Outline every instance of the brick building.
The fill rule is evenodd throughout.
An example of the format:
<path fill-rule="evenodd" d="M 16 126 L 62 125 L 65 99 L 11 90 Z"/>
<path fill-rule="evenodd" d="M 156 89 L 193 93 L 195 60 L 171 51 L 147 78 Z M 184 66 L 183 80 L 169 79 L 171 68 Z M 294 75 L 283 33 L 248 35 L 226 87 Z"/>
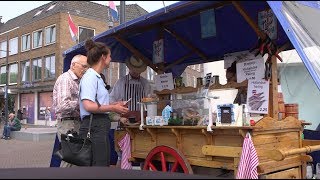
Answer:
<path fill-rule="evenodd" d="M 69 31 L 68 20 L 68 13 L 70 13 L 73 21 L 78 28 L 79 33 L 78 38 L 80 43 L 87 38 L 94 36 L 103 32 L 119 24 L 118 22 L 111 23 L 111 18 L 108 14 L 108 7 L 103 5 L 88 1 L 54 1 L 39 7 L 10 20 L 3 24 L 0 20 L 0 109 L 4 108 L 4 88 L 6 84 L 6 75 L 8 75 L 9 109 L 16 112 L 18 108 L 22 109 L 26 118 L 27 123 L 40 125 L 45 124 L 44 115 L 45 107 L 52 107 L 52 91 L 56 78 L 63 72 L 63 52 L 76 44 L 72 39 Z M 183 75 L 187 86 L 195 86 L 196 78 L 202 76 L 203 69 L 202 65 L 188 67 Z M 148 12 L 136 4 L 126 5 L 126 21 L 134 19 L 148 13 Z M 111 63 L 109 69 L 104 72 L 108 82 L 112 87 L 119 77 L 119 63 Z M 149 68 L 142 75 L 152 82 L 155 72 Z M 56 116 L 52 110 L 52 120 Z M 8 73 L 6 70 L 6 65 L 8 59 Z"/>

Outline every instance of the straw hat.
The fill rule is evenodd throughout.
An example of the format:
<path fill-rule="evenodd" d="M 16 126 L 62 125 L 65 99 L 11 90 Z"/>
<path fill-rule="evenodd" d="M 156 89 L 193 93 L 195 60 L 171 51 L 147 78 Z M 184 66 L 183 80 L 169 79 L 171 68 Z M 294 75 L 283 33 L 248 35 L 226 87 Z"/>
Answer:
<path fill-rule="evenodd" d="M 125 63 L 126 63 L 126 65 L 129 69 L 134 71 L 138 73 L 141 73 L 145 71 L 147 67 L 147 66 L 141 59 L 137 59 L 133 56 L 131 56 L 131 57 L 127 59 Z"/>

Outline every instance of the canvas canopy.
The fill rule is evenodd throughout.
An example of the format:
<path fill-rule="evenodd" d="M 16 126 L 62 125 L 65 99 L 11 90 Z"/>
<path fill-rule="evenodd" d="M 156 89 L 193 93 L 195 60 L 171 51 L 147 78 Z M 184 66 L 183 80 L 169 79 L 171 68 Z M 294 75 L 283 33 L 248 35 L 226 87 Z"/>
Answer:
<path fill-rule="evenodd" d="M 306 1 L 302 2 L 294 1 L 242 1 L 238 2 L 226 1 L 182 1 L 150 13 L 115 27 L 93 37 L 93 41 L 103 42 L 111 48 L 113 62 L 123 62 L 133 55 L 148 63 L 148 65 L 156 71 L 168 72 L 172 72 L 174 77 L 180 75 L 188 65 L 217 61 L 222 60 L 225 54 L 230 53 L 248 50 L 254 47 L 257 43 L 258 39 L 261 35 L 259 29 L 271 25 L 267 23 L 275 22 L 269 31 L 273 37 L 273 41 L 277 47 L 281 47 L 285 44 L 290 44 L 284 50 L 295 48 L 300 56 L 319 89 L 320 89 L 320 68 L 318 60 L 320 56 L 319 44 L 320 40 L 320 26 L 317 21 L 320 17 L 320 13 L 319 9 L 320 5 L 318 1 Z M 64 71 L 68 70 L 72 57 L 77 54 L 85 54 L 84 42 L 82 42 L 64 52 Z M 153 63 L 153 42 L 163 38 L 163 44 L 164 51 L 163 55 L 164 63 L 161 65 Z M 277 19 L 264 21 L 264 16 L 268 16 L 268 9 L 271 9 Z"/>

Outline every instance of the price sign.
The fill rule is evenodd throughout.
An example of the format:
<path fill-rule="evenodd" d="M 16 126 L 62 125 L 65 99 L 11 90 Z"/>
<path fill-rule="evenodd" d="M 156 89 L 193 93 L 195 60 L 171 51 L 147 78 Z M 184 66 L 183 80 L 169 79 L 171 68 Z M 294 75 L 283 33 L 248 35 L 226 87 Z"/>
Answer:
<path fill-rule="evenodd" d="M 174 89 L 173 80 L 173 78 L 172 73 L 167 73 L 165 74 L 160 74 L 155 76 L 155 80 L 156 90 L 160 91 L 164 89 L 166 89 L 170 90 Z"/>
<path fill-rule="evenodd" d="M 263 80 L 248 80 L 247 102 L 248 112 L 253 113 L 264 114 L 268 114 L 269 94 L 269 81 Z"/>

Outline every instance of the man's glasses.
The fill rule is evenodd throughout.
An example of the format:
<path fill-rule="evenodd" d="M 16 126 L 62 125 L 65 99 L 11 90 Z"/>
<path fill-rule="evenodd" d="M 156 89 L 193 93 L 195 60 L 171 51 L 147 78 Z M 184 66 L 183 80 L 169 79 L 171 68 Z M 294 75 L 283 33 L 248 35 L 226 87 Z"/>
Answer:
<path fill-rule="evenodd" d="M 79 64 L 85 69 L 89 68 L 89 66 L 87 65 L 85 65 L 79 62 L 74 62 L 78 64 Z"/>

